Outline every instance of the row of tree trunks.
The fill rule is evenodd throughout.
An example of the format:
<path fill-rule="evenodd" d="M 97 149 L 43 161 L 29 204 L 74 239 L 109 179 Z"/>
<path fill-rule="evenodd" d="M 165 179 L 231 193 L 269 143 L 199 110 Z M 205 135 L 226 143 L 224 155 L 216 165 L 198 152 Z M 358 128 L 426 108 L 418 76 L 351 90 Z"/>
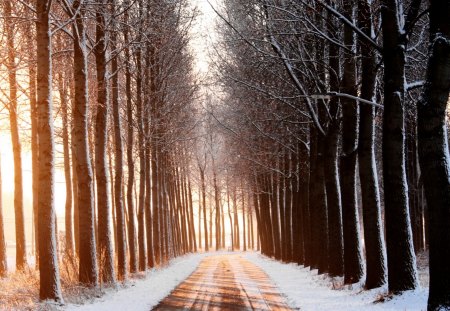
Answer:
<path fill-rule="evenodd" d="M 15 32 L 15 22 L 12 13 L 12 8 L 11 1 L 6 0 L 3 7 L 5 19 L 4 25 L 6 37 L 7 59 L 9 90 L 9 103 L 7 107 L 9 111 L 10 127 L 11 138 L 14 163 L 14 208 L 16 235 L 16 270 L 23 270 L 27 264 L 26 252 L 25 231 L 23 196 L 22 158 L 21 157 L 21 145 L 19 136 L 18 119 L 18 100 L 17 96 L 18 88 L 17 81 L 16 54 L 16 50 L 14 38 Z"/>
<path fill-rule="evenodd" d="M 20 96 L 28 96 L 30 105 L 33 203 L 33 244 L 40 275 L 40 298 L 62 302 L 58 265 L 60 259 L 79 260 L 78 275 L 80 285 L 96 288 L 100 282 L 112 286 L 117 278 L 121 281 L 126 279 L 128 270 L 133 273 L 139 269 L 143 271 L 156 265 L 164 265 L 175 256 L 198 250 L 194 222 L 193 180 L 188 168 L 190 161 L 187 146 L 167 138 L 173 129 L 172 119 L 187 119 L 175 113 L 168 114 L 174 101 L 166 96 L 176 96 L 170 85 L 183 85 L 182 108 L 189 105 L 194 93 L 193 83 L 190 79 L 190 60 L 184 52 L 188 42 L 179 28 L 191 27 L 180 22 L 184 4 L 159 4 L 166 14 L 158 15 L 146 1 L 117 3 L 113 0 L 103 0 L 95 6 L 90 3 L 78 0 L 58 3 L 55 11 L 55 1 L 34 1 L 29 0 L 19 5 L 9 0 L 2 3 L 5 50 L 5 65 L 8 70 L 9 96 L 6 106 L 9 112 L 14 165 L 14 206 L 16 237 L 16 269 L 22 271 L 27 265 L 23 203 L 20 127 Z M 61 137 L 63 150 L 66 187 L 65 220 L 65 242 L 60 244 L 58 240 L 55 207 L 55 142 L 59 137 L 52 127 L 58 117 L 62 120 Z M 30 53 L 24 58 L 27 62 L 29 88 L 22 88 L 18 76 L 22 50 L 17 47 L 17 38 L 23 38 Z M 176 39 L 167 40 L 161 32 L 162 47 L 148 38 L 143 29 L 152 29 L 159 23 L 170 26 Z M 6 248 L 2 206 L 0 203 L 0 277 L 7 275 Z M 58 87 L 59 110 L 53 115 L 52 84 Z M 51 29 L 55 16 L 63 15 L 70 22 L 55 29 Z M 184 66 L 185 72 L 174 77 L 172 66 Z M 139 16 L 142 29 L 133 24 L 129 15 Z M 88 33 L 96 33 L 93 41 L 88 40 Z M 140 180 L 136 183 L 134 177 L 138 168 Z M 127 156 L 126 163 L 123 155 L 125 145 Z M 143 44 L 134 44 L 136 39 L 141 39 Z M 65 40 L 74 45 L 69 49 Z M 25 25 L 19 25 L 17 20 L 23 20 Z M 95 64 L 95 68 L 88 67 L 88 63 Z M 117 258 L 117 276 L 114 268 Z M 136 219 L 138 223 L 138 236 L 136 232 Z M 139 186 L 139 198 L 135 194 Z M 135 162 L 137 154 L 140 164 Z"/>

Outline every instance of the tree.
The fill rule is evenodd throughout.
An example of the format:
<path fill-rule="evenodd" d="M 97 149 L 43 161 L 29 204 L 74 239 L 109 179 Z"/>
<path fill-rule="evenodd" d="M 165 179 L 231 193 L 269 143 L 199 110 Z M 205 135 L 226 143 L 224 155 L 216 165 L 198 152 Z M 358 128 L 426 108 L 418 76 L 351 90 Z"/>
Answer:
<path fill-rule="evenodd" d="M 450 15 L 450 3 L 446 1 L 434 1 L 430 2 L 430 20 L 429 57 L 426 75 L 426 82 L 420 99 L 418 103 L 418 125 L 420 166 L 422 172 L 430 224 L 429 230 L 430 240 L 430 282 L 428 304 L 428 310 L 450 310 L 450 268 L 448 264 L 450 257 L 450 251 L 448 247 L 450 240 L 450 211 L 449 207 L 450 197 L 450 185 L 448 140 L 446 125 L 446 111 L 449 99 L 450 85 L 450 27 L 449 23 Z"/>
<path fill-rule="evenodd" d="M 342 207 L 341 188 L 339 176 L 339 168 L 338 161 L 340 130 L 340 121 L 341 109 L 338 98 L 334 97 L 329 101 L 329 118 L 327 132 L 325 139 L 327 148 L 325 148 L 324 167 L 327 205 L 328 209 L 329 245 L 329 254 L 330 258 L 329 269 L 330 276 L 344 276 L 344 242 L 342 221 Z M 331 90 L 339 90 L 340 84 L 340 73 L 341 71 L 339 57 L 340 47 L 333 42 L 329 43 L 328 54 L 330 83 Z M 333 16 L 329 13 L 328 18 L 328 35 L 332 37 L 339 35 L 339 28 Z"/>
<path fill-rule="evenodd" d="M 112 246 L 110 214 L 111 216 L 111 207 L 109 198 L 106 156 L 107 126 L 107 120 L 109 104 L 109 87 L 107 73 L 107 39 L 107 19 L 105 9 L 106 1 L 102 1 L 103 3 L 99 5 L 96 11 L 96 38 L 95 53 L 97 77 L 97 107 L 95 129 L 95 163 L 98 217 L 98 245 L 100 274 L 101 280 L 106 283 L 115 283 L 114 259 Z"/>
<path fill-rule="evenodd" d="M 38 1 L 36 6 L 37 20 L 36 26 L 37 70 L 37 103 L 39 150 L 39 159 L 38 174 L 39 178 L 38 195 L 38 225 L 40 286 L 39 296 L 41 300 L 45 300 L 49 299 L 62 302 L 57 254 L 55 224 L 56 216 L 54 206 L 54 138 L 53 123 L 52 100 L 52 81 L 51 58 L 50 15 L 52 0 L 46 1 Z"/>
<path fill-rule="evenodd" d="M 19 136 L 18 117 L 18 102 L 17 98 L 18 86 L 16 73 L 17 69 L 16 58 L 16 49 L 14 40 L 15 28 L 15 23 L 13 19 L 11 0 L 4 1 L 4 12 L 5 20 L 4 24 L 7 44 L 7 62 L 9 86 L 9 103 L 8 107 L 10 120 L 11 138 L 13 148 L 14 166 L 14 204 L 15 218 L 16 240 L 16 266 L 17 270 L 23 270 L 27 264 L 26 251 L 25 232 L 23 194 L 22 161 L 21 154 L 21 145 Z"/>
<path fill-rule="evenodd" d="M 59 92 L 61 103 L 62 122 L 63 130 L 62 136 L 63 140 L 64 166 L 66 189 L 65 216 L 65 229 L 66 253 L 69 257 L 74 255 L 72 216 L 73 218 L 72 208 L 73 202 L 72 189 L 73 187 L 72 182 L 72 178 L 70 160 L 70 151 L 69 132 L 68 109 L 68 104 L 67 91 L 65 83 L 65 76 L 61 74 L 59 77 Z"/>
<path fill-rule="evenodd" d="M 76 165 L 75 167 L 77 179 L 77 197 L 79 224 L 79 279 L 80 283 L 90 286 L 97 286 L 98 282 L 98 275 L 96 255 L 96 241 L 94 225 L 94 207 L 93 178 L 88 141 L 88 90 L 86 36 L 84 16 L 85 8 L 85 3 L 75 0 L 72 5 L 68 10 L 74 14 L 73 35 L 74 33 L 74 56 L 73 60 L 74 76 L 74 91 L 73 122 L 72 143 Z"/>
<path fill-rule="evenodd" d="M 133 273 L 137 271 L 136 242 L 135 215 L 135 205 L 133 199 L 134 172 L 135 168 L 133 154 L 134 137 L 133 124 L 133 109 L 131 85 L 132 79 L 130 70 L 131 64 L 130 57 L 131 57 L 130 53 L 129 30 L 127 26 L 124 27 L 125 55 L 125 84 L 127 115 L 127 162 L 128 172 L 127 191 L 126 195 L 127 197 L 128 219 L 128 242 L 130 257 L 130 272 Z M 129 17 L 128 9 L 124 13 L 124 22 L 126 26 L 130 18 Z M 128 4 L 128 2 L 124 4 Z"/>
<path fill-rule="evenodd" d="M 29 81 L 30 114 L 31 122 L 31 146 L 32 168 L 32 180 L 33 202 L 33 214 L 35 245 L 35 255 L 36 267 L 39 262 L 39 255 L 37 250 L 38 246 L 38 225 L 37 227 L 38 219 L 38 185 L 39 181 L 38 170 L 39 160 L 38 155 L 37 114 L 36 110 L 37 106 L 36 64 L 35 61 L 36 58 L 34 50 L 34 36 L 33 27 L 27 26 L 24 29 L 28 32 L 27 39 L 27 47 L 31 54 L 28 61 Z"/>
<path fill-rule="evenodd" d="M 359 223 L 359 218 L 357 206 L 356 189 L 356 173 L 358 142 L 359 106 L 354 100 L 342 99 L 343 123 L 341 166 L 342 204 L 343 208 L 344 258 L 344 275 L 346 284 L 358 282 L 363 275 L 361 246 L 360 242 Z M 346 49 L 344 53 L 343 78 L 342 85 L 343 92 L 353 96 L 357 96 L 356 73 L 356 61 L 352 53 L 355 49 L 354 33 L 347 24 L 344 28 L 344 42 Z M 346 18 L 352 20 L 354 13 L 354 1 L 344 1 L 344 10 Z"/>
<path fill-rule="evenodd" d="M 112 106 L 113 110 L 115 158 L 114 162 L 115 168 L 114 196 L 116 216 L 117 239 L 118 276 L 120 280 L 124 280 L 126 277 L 126 243 L 125 220 L 125 212 L 123 198 L 123 156 L 122 131 L 122 127 L 120 117 L 119 84 L 119 61 L 117 51 L 117 35 L 115 29 L 111 36 L 111 48 L 115 53 L 112 57 L 111 66 L 111 70 L 113 74 L 111 86 L 112 90 Z"/>
<path fill-rule="evenodd" d="M 385 244 L 381 216 L 380 198 L 378 182 L 377 169 L 374 146 L 374 128 L 375 108 L 373 105 L 363 104 L 360 107 L 360 116 L 358 149 L 359 171 L 361 183 L 361 190 L 364 230 L 364 235 L 366 254 L 366 276 L 365 289 L 371 289 L 383 285 L 386 280 Z M 371 101 L 373 101 L 375 96 L 376 76 L 376 53 L 371 45 L 366 42 L 360 42 L 361 46 L 361 98 Z M 373 25 L 371 11 L 368 1 L 358 1 L 358 20 L 359 26 L 369 38 L 373 32 Z"/>
<path fill-rule="evenodd" d="M 384 86 L 383 142 L 382 150 L 383 158 L 383 170 L 385 213 L 386 239 L 389 289 L 393 293 L 417 288 L 417 275 L 415 257 L 412 240 L 405 169 L 405 130 L 404 125 L 405 65 L 405 48 L 407 44 L 407 37 L 404 32 L 408 33 L 410 25 L 406 24 L 403 29 L 400 19 L 403 13 L 400 9 L 402 3 L 396 0 L 384 0 L 381 4 L 381 15 L 382 21 L 381 25 L 383 34 Z M 411 9 L 415 8 L 420 1 L 414 1 Z M 408 15 L 408 21 L 412 20 L 415 16 Z"/>
<path fill-rule="evenodd" d="M 204 161 L 201 163 L 199 159 L 197 159 L 200 176 L 201 192 L 203 211 L 204 219 L 203 217 L 204 235 L 204 248 L 207 253 L 209 251 L 208 232 L 207 218 L 206 207 L 206 184 L 205 180 L 206 158 L 206 152 L 204 155 Z"/>

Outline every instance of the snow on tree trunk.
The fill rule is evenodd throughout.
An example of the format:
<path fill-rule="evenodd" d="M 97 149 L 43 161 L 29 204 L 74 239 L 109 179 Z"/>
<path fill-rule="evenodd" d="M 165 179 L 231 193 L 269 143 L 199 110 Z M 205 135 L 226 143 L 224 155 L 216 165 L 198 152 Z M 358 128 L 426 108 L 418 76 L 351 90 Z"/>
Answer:
<path fill-rule="evenodd" d="M 399 11 L 399 4 L 397 0 L 383 0 L 381 9 L 383 41 L 384 79 L 384 105 L 383 128 L 383 148 L 382 146 L 385 213 L 386 239 L 389 290 L 395 293 L 416 288 L 418 284 L 417 280 L 416 263 L 412 240 L 412 234 L 409 213 L 408 198 L 405 165 L 405 128 L 404 124 L 405 60 L 406 37 L 402 35 L 400 16 L 404 13 Z"/>
<path fill-rule="evenodd" d="M 361 183 L 363 219 L 364 225 L 364 235 L 366 254 L 366 276 L 365 289 L 371 289 L 383 285 L 386 280 L 386 267 L 384 233 L 381 219 L 380 196 L 378 186 L 378 180 L 374 147 L 374 127 L 375 107 L 362 104 L 360 108 L 359 141 L 359 152 L 358 156 L 359 162 L 359 171 Z M 375 94 L 376 76 L 376 58 L 374 49 L 366 43 L 362 41 L 361 46 L 361 98 L 372 101 Z M 370 37 L 372 33 L 372 20 L 368 0 L 358 1 L 358 22 L 361 29 Z"/>
<path fill-rule="evenodd" d="M 51 45 L 49 16 L 51 7 L 51 1 L 38 1 L 36 9 L 37 17 L 37 34 L 36 38 L 37 58 L 37 102 L 39 149 L 39 167 L 38 174 L 39 178 L 38 195 L 38 226 L 39 254 L 40 258 L 39 263 L 40 287 L 39 296 L 41 300 L 45 300 L 49 299 L 62 302 L 62 298 L 58 263 L 55 226 L 56 216 L 54 206 L 54 133 L 53 126 L 52 93 Z"/>
<path fill-rule="evenodd" d="M 146 234 L 145 225 L 145 208 L 144 210 L 145 202 L 145 180 L 146 168 L 144 142 L 145 142 L 143 123 L 142 79 L 143 70 L 142 69 L 141 48 L 138 46 L 136 54 L 136 104 L 137 112 L 136 117 L 138 132 L 138 145 L 139 161 L 140 165 L 139 170 L 139 187 L 138 210 L 138 234 L 139 256 L 139 271 L 145 271 L 147 263 L 146 260 L 146 242 L 145 238 Z"/>
<path fill-rule="evenodd" d="M 341 187 L 339 178 L 338 157 L 338 145 L 340 134 L 340 110 L 338 97 L 332 97 L 329 103 L 330 120 L 328 126 L 325 141 L 326 147 L 324 153 L 324 165 L 327 205 L 328 209 L 329 251 L 329 272 L 330 276 L 344 276 L 344 250 L 343 235 Z M 339 91 L 340 66 L 339 57 L 339 47 L 333 43 L 329 43 L 328 53 L 329 71 L 330 80 L 329 83 L 331 91 Z M 328 34 L 331 38 L 340 32 L 333 16 L 329 13 L 328 18 Z"/>
<path fill-rule="evenodd" d="M 126 62 L 125 67 L 125 83 L 127 118 L 127 166 L 128 170 L 127 191 L 126 195 L 127 197 L 128 219 L 128 240 L 130 264 L 130 272 L 133 273 L 137 272 L 138 264 L 136 246 L 136 239 L 135 206 L 133 196 L 135 169 L 133 154 L 134 140 L 134 129 L 132 93 L 131 87 L 130 56 L 130 47 L 128 27 L 124 27 L 125 55 Z M 125 24 L 128 23 L 129 16 L 128 9 L 124 13 Z"/>
<path fill-rule="evenodd" d="M 450 198 L 450 159 L 448 145 L 446 114 L 449 99 L 450 85 L 450 1 L 431 1 L 430 14 L 430 38 L 429 57 L 426 76 L 426 81 L 421 98 L 418 103 L 418 125 L 420 166 L 422 172 L 430 224 L 429 229 L 430 240 L 429 251 L 430 285 L 429 289 L 428 310 L 450 310 L 450 229 L 450 210 L 449 206 Z"/>
<path fill-rule="evenodd" d="M 363 275 L 363 269 L 362 254 L 359 227 L 359 219 L 356 195 L 356 173 L 358 138 L 358 125 L 359 105 L 353 100 L 345 99 L 341 99 L 343 114 L 343 127 L 342 144 L 341 167 L 342 207 L 343 214 L 344 252 L 344 281 L 346 284 L 355 283 L 359 281 Z M 344 93 L 349 94 L 353 96 L 357 96 L 356 73 L 356 61 L 352 52 L 348 52 L 347 50 L 354 51 L 355 47 L 354 33 L 348 26 L 344 26 L 344 43 L 347 49 L 344 54 L 343 74 L 342 87 Z M 344 7 L 345 15 L 349 20 L 353 20 L 354 6 L 354 1 L 344 1 Z"/>
<path fill-rule="evenodd" d="M 96 252 L 96 240 L 94 224 L 94 204 L 93 177 L 88 140 L 88 90 L 86 37 L 84 21 L 84 4 L 81 4 L 79 0 L 75 0 L 73 6 L 76 12 L 74 28 L 74 32 L 76 35 L 74 39 L 74 90 L 73 123 L 73 132 L 72 136 L 75 161 L 76 165 L 75 169 L 77 177 L 77 201 L 78 206 L 79 260 L 79 280 L 82 284 L 93 287 L 98 286 L 98 274 Z"/>
<path fill-rule="evenodd" d="M 145 57 L 145 68 L 147 68 L 145 76 L 145 97 L 152 101 L 146 105 L 144 117 L 146 138 L 145 144 L 146 156 L 146 170 L 148 175 L 146 181 L 147 192 L 146 201 L 146 219 L 147 239 L 147 257 L 148 265 L 152 267 L 161 263 L 160 226 L 159 220 L 162 202 L 162 172 L 161 168 L 162 162 L 162 156 L 158 139 L 159 135 L 158 118 L 158 100 L 155 95 L 156 91 L 155 77 L 157 71 L 155 61 L 155 50 L 154 46 L 147 43 L 147 53 Z M 150 17 L 150 10 L 147 10 L 147 17 Z"/>
<path fill-rule="evenodd" d="M 97 78 L 97 101 L 95 127 L 95 164 L 97 199 L 98 219 L 98 246 L 99 270 L 101 281 L 105 283 L 115 283 L 114 258 L 113 252 L 111 230 L 111 208 L 108 187 L 106 152 L 107 130 L 107 120 L 109 104 L 109 97 L 107 75 L 107 46 L 106 27 L 107 23 L 105 13 L 105 0 L 102 5 L 98 5 L 96 13 L 96 37 L 95 54 Z"/>
<path fill-rule="evenodd" d="M 117 256 L 118 278 L 122 280 L 126 279 L 127 268 L 126 245 L 125 218 L 125 214 L 123 198 L 123 156 L 122 127 L 120 118 L 119 83 L 119 74 L 118 55 L 114 54 L 111 63 L 111 70 L 113 74 L 111 86 L 112 92 L 113 123 L 114 125 L 114 162 L 115 166 L 114 197 L 116 216 L 116 224 L 117 246 L 116 250 Z M 117 36 L 115 30 L 111 35 L 111 49 L 116 53 L 117 45 Z M 114 6 L 114 1 L 111 2 Z"/>

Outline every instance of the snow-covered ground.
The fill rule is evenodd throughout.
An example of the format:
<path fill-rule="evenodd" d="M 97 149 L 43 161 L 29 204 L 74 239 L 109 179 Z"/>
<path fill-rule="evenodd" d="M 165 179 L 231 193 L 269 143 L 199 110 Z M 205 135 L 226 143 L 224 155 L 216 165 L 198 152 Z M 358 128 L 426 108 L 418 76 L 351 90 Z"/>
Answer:
<path fill-rule="evenodd" d="M 124 287 L 120 287 L 116 289 L 108 289 L 103 297 L 88 301 L 82 305 L 69 304 L 64 308 L 65 310 L 82 311 L 88 310 L 97 311 L 111 311 L 115 310 L 126 311 L 137 311 L 142 310 L 148 311 L 166 296 L 181 282 L 185 279 L 193 272 L 200 262 L 208 254 L 193 254 L 177 258 L 171 261 L 169 266 L 161 269 L 156 269 L 149 271 L 144 279 L 130 281 Z"/>
<path fill-rule="evenodd" d="M 245 253 L 245 258 L 254 263 L 265 271 L 278 287 L 281 293 L 285 295 L 290 306 L 295 309 L 319 311 L 331 310 L 335 311 L 368 310 L 373 311 L 378 310 L 415 311 L 426 310 L 426 305 L 428 294 L 428 289 L 426 288 L 406 292 L 402 295 L 383 302 L 373 303 L 388 292 L 386 287 L 367 291 L 363 291 L 359 284 L 352 287 L 346 286 L 339 289 L 333 289 L 332 281 L 326 277 L 317 275 L 317 270 L 312 271 L 308 268 L 304 268 L 295 264 L 287 264 L 281 263 L 263 256 L 257 253 Z"/>
<path fill-rule="evenodd" d="M 333 289 L 333 283 L 331 279 L 325 276 L 317 276 L 317 270 L 312 271 L 299 265 L 281 263 L 254 252 L 241 253 L 244 258 L 263 269 L 278 287 L 280 292 L 285 296 L 289 305 L 294 309 L 318 311 L 330 310 L 337 311 L 367 310 L 374 311 L 382 310 L 403 311 L 415 311 L 426 310 L 426 305 L 428 293 L 428 288 L 418 289 L 414 291 L 410 291 L 383 302 L 373 303 L 386 295 L 387 287 L 366 291 L 362 290 L 361 284 L 351 286 L 341 286 L 337 289 Z M 108 289 L 102 297 L 86 302 L 82 305 L 69 304 L 63 309 L 76 311 L 93 310 L 98 311 L 105 310 L 109 311 L 118 310 L 123 311 L 130 310 L 149 310 L 156 305 L 195 270 L 201 260 L 206 256 L 218 254 L 214 253 L 192 254 L 172 260 L 169 266 L 165 268 L 152 270 L 142 279 L 129 281 L 127 285 L 114 289 Z M 342 284 L 341 279 L 334 284 Z"/>

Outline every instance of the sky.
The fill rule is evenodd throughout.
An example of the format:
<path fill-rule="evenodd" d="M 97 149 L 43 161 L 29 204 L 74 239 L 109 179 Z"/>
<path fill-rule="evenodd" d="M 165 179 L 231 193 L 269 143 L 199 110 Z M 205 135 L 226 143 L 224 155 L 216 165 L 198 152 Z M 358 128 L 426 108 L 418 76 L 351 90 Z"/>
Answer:
<path fill-rule="evenodd" d="M 198 8 L 200 12 L 200 15 L 192 31 L 192 37 L 191 44 L 195 57 L 196 65 L 201 74 L 205 74 L 208 72 L 209 64 L 208 47 L 216 40 L 215 31 L 215 21 L 217 17 L 211 5 L 212 5 L 217 9 L 219 0 L 192 0 L 192 4 Z"/>

